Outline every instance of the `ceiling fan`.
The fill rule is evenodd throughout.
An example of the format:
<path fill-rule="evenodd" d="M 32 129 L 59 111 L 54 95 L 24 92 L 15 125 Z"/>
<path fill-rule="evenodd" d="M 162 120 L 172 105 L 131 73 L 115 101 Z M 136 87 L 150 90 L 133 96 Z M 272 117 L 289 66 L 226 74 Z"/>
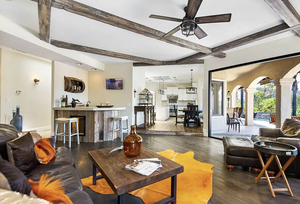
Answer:
<path fill-rule="evenodd" d="M 182 23 L 161 37 L 165 37 L 170 36 L 172 35 L 181 29 L 183 35 L 187 36 L 195 35 L 200 39 L 208 35 L 196 24 L 212 23 L 229 22 L 230 22 L 231 18 L 231 13 L 225 14 L 207 16 L 199 17 L 195 17 L 202 2 L 202 0 L 188 0 L 188 4 L 184 9 L 185 13 L 186 13 L 183 19 L 175 18 L 166 16 L 154 15 L 153 14 L 148 17 L 152 18 L 171 21 L 180 22 Z"/>

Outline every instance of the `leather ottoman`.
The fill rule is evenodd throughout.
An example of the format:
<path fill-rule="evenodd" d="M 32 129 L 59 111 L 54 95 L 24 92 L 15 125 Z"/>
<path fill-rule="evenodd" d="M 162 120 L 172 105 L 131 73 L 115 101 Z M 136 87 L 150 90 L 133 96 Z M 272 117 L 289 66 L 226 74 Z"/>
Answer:
<path fill-rule="evenodd" d="M 224 136 L 223 139 L 224 151 L 224 155 L 225 163 L 228 169 L 233 169 L 235 165 L 236 166 L 250 167 L 255 168 L 261 169 L 262 168 L 256 151 L 254 148 L 254 143 L 251 139 L 250 137 L 240 136 Z"/>

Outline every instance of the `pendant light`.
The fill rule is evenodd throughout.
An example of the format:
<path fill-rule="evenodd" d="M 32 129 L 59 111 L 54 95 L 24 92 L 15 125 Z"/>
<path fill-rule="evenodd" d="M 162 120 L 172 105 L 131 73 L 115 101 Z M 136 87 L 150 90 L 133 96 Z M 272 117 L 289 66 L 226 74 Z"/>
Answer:
<path fill-rule="evenodd" d="M 192 75 L 193 69 L 191 69 L 191 86 L 190 87 L 186 87 L 186 94 L 197 94 L 197 88 L 195 87 L 193 87 L 193 80 Z"/>

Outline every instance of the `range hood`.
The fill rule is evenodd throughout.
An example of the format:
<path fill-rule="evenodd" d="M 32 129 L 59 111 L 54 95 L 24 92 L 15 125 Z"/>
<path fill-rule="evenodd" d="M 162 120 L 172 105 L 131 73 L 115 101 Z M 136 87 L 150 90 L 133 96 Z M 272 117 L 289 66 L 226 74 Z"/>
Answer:
<path fill-rule="evenodd" d="M 178 95 L 167 95 L 167 98 L 170 99 L 176 99 L 177 100 L 178 99 Z"/>

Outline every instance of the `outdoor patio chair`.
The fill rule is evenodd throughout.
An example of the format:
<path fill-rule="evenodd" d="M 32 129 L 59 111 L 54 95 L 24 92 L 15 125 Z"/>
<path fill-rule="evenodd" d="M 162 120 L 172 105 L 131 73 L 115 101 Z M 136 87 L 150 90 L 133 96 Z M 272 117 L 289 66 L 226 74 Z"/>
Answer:
<path fill-rule="evenodd" d="M 229 114 L 227 112 L 227 119 L 228 131 L 229 133 L 229 129 L 230 127 L 236 131 L 237 129 L 238 126 L 238 130 L 240 133 L 240 122 L 236 119 L 234 119 L 230 118 Z"/>

